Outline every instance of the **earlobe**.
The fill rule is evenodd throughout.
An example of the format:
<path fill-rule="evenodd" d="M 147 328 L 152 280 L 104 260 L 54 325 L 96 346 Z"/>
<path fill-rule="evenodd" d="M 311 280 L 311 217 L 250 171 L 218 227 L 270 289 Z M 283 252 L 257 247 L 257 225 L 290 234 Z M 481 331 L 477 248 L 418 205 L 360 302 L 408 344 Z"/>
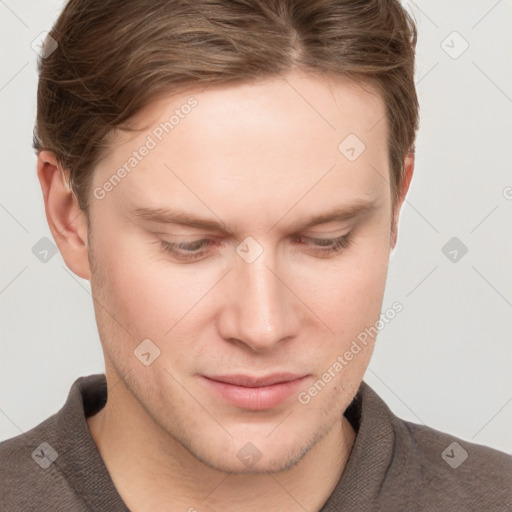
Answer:
<path fill-rule="evenodd" d="M 84 279 L 90 279 L 90 268 L 88 256 L 87 237 L 88 228 L 86 215 L 80 208 L 75 195 L 70 188 L 67 180 L 68 174 L 62 168 L 53 152 L 42 150 L 37 157 L 37 173 L 43 196 L 47 221 L 55 241 L 63 258 L 67 265 L 75 274 Z"/>
<path fill-rule="evenodd" d="M 414 170 L 415 156 L 414 150 L 410 150 L 406 158 L 404 164 L 404 171 L 397 201 L 393 209 L 391 236 L 391 241 L 390 245 L 392 250 L 396 246 L 398 234 L 398 226 L 399 216 L 408 191 L 410 186 Z"/>

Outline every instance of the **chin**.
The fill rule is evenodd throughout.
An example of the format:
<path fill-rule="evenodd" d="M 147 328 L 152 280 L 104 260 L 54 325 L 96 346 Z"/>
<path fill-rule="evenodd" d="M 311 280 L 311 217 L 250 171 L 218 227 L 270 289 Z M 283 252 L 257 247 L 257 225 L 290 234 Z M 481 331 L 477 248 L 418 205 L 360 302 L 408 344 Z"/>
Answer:
<path fill-rule="evenodd" d="M 288 434 L 279 439 L 269 440 L 268 433 L 262 434 L 259 440 L 253 437 L 253 441 L 229 438 L 228 445 L 224 444 L 215 450 L 211 450 L 213 445 L 197 447 L 186 447 L 193 456 L 208 467 L 218 471 L 242 475 L 257 474 L 279 473 L 290 469 L 297 465 L 307 454 L 326 434 L 328 430 L 319 431 L 306 438 L 298 433 Z"/>

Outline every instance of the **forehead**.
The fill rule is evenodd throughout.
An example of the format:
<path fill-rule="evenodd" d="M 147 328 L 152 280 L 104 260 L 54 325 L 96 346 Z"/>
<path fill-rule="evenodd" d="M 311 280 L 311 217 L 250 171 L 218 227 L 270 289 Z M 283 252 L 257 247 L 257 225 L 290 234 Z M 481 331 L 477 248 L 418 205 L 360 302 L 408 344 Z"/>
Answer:
<path fill-rule="evenodd" d="M 209 200 L 219 208 L 226 202 L 226 213 L 230 203 L 239 215 L 252 205 L 259 208 L 265 203 L 268 207 L 266 214 L 276 214 L 306 196 L 305 201 L 300 201 L 299 209 L 315 201 L 329 201 L 329 197 L 335 195 L 341 199 L 377 195 L 385 188 L 389 190 L 385 109 L 381 96 L 367 85 L 362 86 L 343 79 L 295 72 L 283 76 L 246 83 L 218 85 L 186 90 L 176 94 L 157 97 L 131 119 L 131 125 L 142 130 L 134 134 L 122 134 L 112 146 L 107 156 L 97 168 L 92 186 L 102 186 L 119 168 L 124 167 L 126 176 L 109 195 L 109 199 L 131 206 L 136 199 L 139 206 L 163 206 L 167 203 L 188 199 L 204 212 Z M 142 158 L 132 155 L 144 146 L 151 147 Z"/>
<path fill-rule="evenodd" d="M 246 82 L 222 84 L 210 84 L 200 87 L 184 87 L 173 93 L 162 92 L 128 121 L 129 125 L 145 134 L 150 133 L 167 123 L 168 130 L 162 134 L 156 133 L 155 138 L 176 139 L 181 136 L 207 135 L 221 139 L 228 137 L 232 132 L 239 133 L 240 128 L 248 130 L 254 128 L 260 137 L 274 133 L 328 136 L 334 143 L 349 133 L 355 134 L 364 142 L 386 139 L 385 107 L 380 93 L 370 83 L 355 83 L 341 76 L 313 74 L 301 71 L 294 71 L 285 75 Z M 134 136 L 129 132 L 117 131 L 115 141 L 110 153 L 115 157 L 117 153 L 130 149 L 130 142 L 135 144 L 143 138 Z M 295 121 L 303 121 L 299 126 Z M 172 132 L 173 137 L 165 137 Z M 192 98 L 195 106 L 191 108 Z"/>
<path fill-rule="evenodd" d="M 245 128 L 255 127 L 259 134 L 271 133 L 273 129 L 290 133 L 305 131 L 332 134 L 336 133 L 336 138 L 351 130 L 362 139 L 368 139 L 375 126 L 379 124 L 381 135 L 385 136 L 386 122 L 381 123 L 385 116 L 385 106 L 381 95 L 374 86 L 368 83 L 355 83 L 341 76 L 313 74 L 301 71 L 294 71 L 284 75 L 245 82 L 222 84 L 211 84 L 197 88 L 186 87 L 175 93 L 161 93 L 128 121 L 134 128 L 154 127 L 171 119 L 174 112 L 179 116 L 179 121 L 172 120 L 174 135 L 187 133 L 187 126 L 194 132 L 200 127 L 211 134 L 226 135 L 241 117 Z M 186 106 L 193 97 L 199 109 L 194 107 L 194 114 L 186 124 L 181 122 L 191 109 Z M 305 122 L 293 129 L 293 123 L 285 123 L 289 120 Z M 130 140 L 129 136 L 120 138 L 119 142 Z"/>

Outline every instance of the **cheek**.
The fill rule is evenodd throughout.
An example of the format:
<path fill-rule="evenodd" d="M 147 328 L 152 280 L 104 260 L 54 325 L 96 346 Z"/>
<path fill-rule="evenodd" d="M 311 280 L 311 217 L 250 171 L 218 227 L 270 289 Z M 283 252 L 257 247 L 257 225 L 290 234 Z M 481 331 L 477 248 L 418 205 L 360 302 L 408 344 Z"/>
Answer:
<path fill-rule="evenodd" d="M 323 350 L 318 354 L 321 371 L 327 370 L 336 362 L 338 357 L 347 354 L 346 358 L 342 357 L 343 370 L 339 371 L 331 370 L 338 376 L 332 381 L 338 385 L 360 379 L 370 360 L 374 342 L 374 328 L 380 316 L 385 288 L 389 256 L 389 234 L 383 225 L 382 230 L 358 238 L 356 245 L 339 258 L 338 262 L 311 275 L 303 287 L 301 293 L 306 295 L 308 304 L 336 335 L 332 335 L 326 331 L 322 342 Z M 315 288 L 307 286 L 314 282 Z"/>
<path fill-rule="evenodd" d="M 105 297 L 107 309 L 112 316 L 121 323 L 135 337 L 143 339 L 147 337 L 161 338 L 180 317 L 186 301 L 183 300 L 191 286 L 185 274 L 165 263 L 165 254 L 159 250 L 158 245 L 153 242 L 154 238 L 146 237 L 125 232 L 121 235 L 114 235 L 115 230 L 109 230 L 108 238 L 97 236 L 94 251 L 97 256 L 98 271 L 94 279 L 101 289 L 101 295 Z"/>
<path fill-rule="evenodd" d="M 314 311 L 322 312 L 321 316 L 330 327 L 338 333 L 345 333 L 366 327 L 368 322 L 373 323 L 380 313 L 385 288 L 389 256 L 389 248 L 383 236 L 381 240 L 369 237 L 365 240 L 359 239 L 356 247 L 346 253 L 341 255 L 330 264 L 325 266 L 321 263 L 316 262 L 309 272 L 301 272 L 302 276 L 301 292 L 302 296 L 307 297 L 307 302 Z"/>

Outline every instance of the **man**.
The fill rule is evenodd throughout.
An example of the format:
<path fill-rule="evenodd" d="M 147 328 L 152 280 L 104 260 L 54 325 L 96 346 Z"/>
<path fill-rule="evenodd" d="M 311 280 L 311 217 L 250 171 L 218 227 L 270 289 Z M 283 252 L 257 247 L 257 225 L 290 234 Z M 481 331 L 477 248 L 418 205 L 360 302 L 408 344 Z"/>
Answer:
<path fill-rule="evenodd" d="M 397 1 L 170 1 L 70 0 L 50 33 L 57 47 L 41 61 L 37 122 L 34 141 L 48 224 L 66 264 L 77 275 L 90 281 L 107 374 L 78 378 L 62 410 L 32 430 L 1 444 L 3 510 L 211 511 L 511 510 L 512 459 L 507 455 L 395 417 L 362 378 L 372 355 L 382 304 L 390 252 L 396 245 L 399 214 L 413 174 L 418 107 L 413 78 L 415 26 Z"/>

